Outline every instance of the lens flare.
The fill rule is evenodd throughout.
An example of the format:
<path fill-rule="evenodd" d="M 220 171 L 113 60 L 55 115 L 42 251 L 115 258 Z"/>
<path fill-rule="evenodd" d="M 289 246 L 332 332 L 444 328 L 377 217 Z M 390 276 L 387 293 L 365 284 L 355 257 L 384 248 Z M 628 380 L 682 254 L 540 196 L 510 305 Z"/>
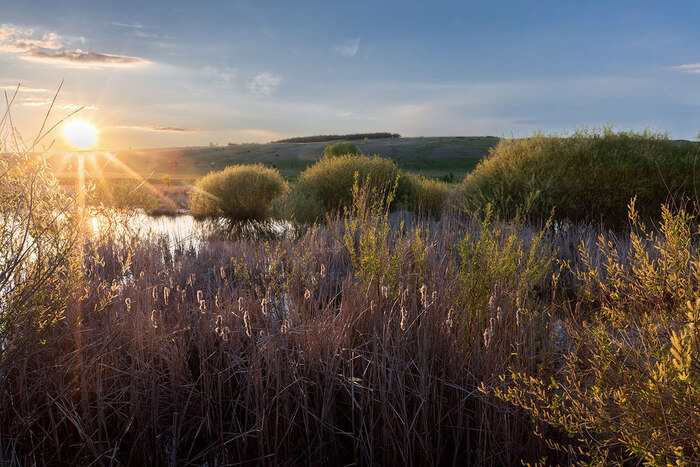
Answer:
<path fill-rule="evenodd" d="M 81 120 L 74 120 L 65 125 L 63 132 L 66 139 L 69 143 L 81 149 L 85 149 L 94 145 L 97 139 L 96 128 L 91 124 Z"/>

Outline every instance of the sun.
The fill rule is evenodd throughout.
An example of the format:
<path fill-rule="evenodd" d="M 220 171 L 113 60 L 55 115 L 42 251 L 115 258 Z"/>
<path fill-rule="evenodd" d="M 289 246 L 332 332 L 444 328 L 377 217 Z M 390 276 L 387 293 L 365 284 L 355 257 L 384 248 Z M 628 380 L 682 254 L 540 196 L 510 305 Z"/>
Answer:
<path fill-rule="evenodd" d="M 85 149 L 95 145 L 97 138 L 97 133 L 95 127 L 91 124 L 85 121 L 79 120 L 73 120 L 66 124 L 63 131 L 66 139 L 69 143 L 81 149 Z"/>

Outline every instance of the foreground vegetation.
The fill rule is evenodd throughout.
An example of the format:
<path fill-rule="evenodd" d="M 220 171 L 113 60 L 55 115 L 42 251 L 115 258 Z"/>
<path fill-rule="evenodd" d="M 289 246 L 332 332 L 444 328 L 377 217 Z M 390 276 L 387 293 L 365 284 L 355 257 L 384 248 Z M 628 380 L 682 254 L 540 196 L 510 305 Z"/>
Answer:
<path fill-rule="evenodd" d="M 521 462 L 563 464 L 691 464 L 700 462 L 700 267 L 698 205 L 681 195 L 671 207 L 624 202 L 625 227 L 615 232 L 581 223 L 553 223 L 530 216 L 532 203 L 511 209 L 496 200 L 471 208 L 453 195 L 437 217 L 393 209 L 421 189 L 421 199 L 444 196 L 442 185 L 402 173 L 392 161 L 355 156 L 330 157 L 313 166 L 292 190 L 308 189 L 320 204 L 341 192 L 343 197 L 321 206 L 325 221 L 268 241 L 203 239 L 200 243 L 170 244 L 157 236 L 131 232 L 117 221 L 98 235 L 87 235 L 83 191 L 66 195 L 38 156 L 18 148 L 0 148 L 14 155 L 0 160 L 0 245 L 0 459 L 11 464 L 212 464 L 257 463 L 321 464 L 516 465 Z M 539 177 L 530 177 L 539 189 L 525 200 L 553 199 Z M 252 168 L 278 187 L 278 175 Z M 494 160 L 517 143 L 507 142 L 493 153 Z M 648 144 L 611 135 L 636 148 Z M 541 141 L 539 147 L 570 143 Z M 653 224 L 645 218 L 658 211 Z"/>

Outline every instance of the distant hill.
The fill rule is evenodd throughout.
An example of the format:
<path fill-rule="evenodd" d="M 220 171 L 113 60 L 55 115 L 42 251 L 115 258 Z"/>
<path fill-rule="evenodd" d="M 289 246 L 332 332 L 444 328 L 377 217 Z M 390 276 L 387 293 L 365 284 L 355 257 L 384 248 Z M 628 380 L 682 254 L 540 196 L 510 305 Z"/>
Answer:
<path fill-rule="evenodd" d="M 272 143 L 300 143 L 323 142 L 327 142 L 339 140 L 356 140 L 373 139 L 396 138 L 401 136 L 397 133 L 376 132 L 374 133 L 364 133 L 340 135 L 320 135 L 301 137 L 296 137 L 278 140 Z"/>
<path fill-rule="evenodd" d="M 296 179 L 300 172 L 320 158 L 329 142 L 293 143 L 277 143 L 263 144 L 235 144 L 217 147 L 157 148 L 153 149 L 112 151 L 111 155 L 117 160 L 110 160 L 104 154 L 98 156 L 95 164 L 86 164 L 88 171 L 100 170 L 105 177 L 122 177 L 129 176 L 124 166 L 141 175 L 152 175 L 156 177 L 168 174 L 173 180 L 182 179 L 192 180 L 214 170 L 220 170 L 230 165 L 252 163 L 260 163 L 277 168 L 286 179 Z M 367 139 L 353 140 L 354 144 L 365 154 L 391 158 L 404 170 L 437 178 L 452 173 L 457 181 L 472 170 L 480 160 L 488 154 L 489 149 L 498 143 L 499 138 L 490 136 L 479 137 L 430 137 Z M 54 158 L 59 176 L 71 176 L 71 171 L 59 169 L 67 163 L 65 156 L 57 154 Z M 76 168 L 78 164 L 74 163 L 68 167 Z"/>

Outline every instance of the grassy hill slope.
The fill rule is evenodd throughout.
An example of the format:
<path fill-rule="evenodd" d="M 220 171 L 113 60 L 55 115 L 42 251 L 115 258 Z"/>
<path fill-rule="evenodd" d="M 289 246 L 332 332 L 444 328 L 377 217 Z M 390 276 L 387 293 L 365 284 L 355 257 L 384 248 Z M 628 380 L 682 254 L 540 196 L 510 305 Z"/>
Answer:
<path fill-rule="evenodd" d="M 158 177 L 168 174 L 172 179 L 194 179 L 213 170 L 220 170 L 229 165 L 248 163 L 261 163 L 278 168 L 285 178 L 294 179 L 309 165 L 322 156 L 324 147 L 334 142 L 288 143 L 242 144 L 219 147 L 165 148 L 138 150 L 123 150 L 110 152 L 118 160 L 140 175 L 152 174 Z M 498 137 L 437 137 L 391 138 L 362 141 L 353 141 L 363 153 L 370 155 L 377 154 L 394 160 L 402 169 L 432 177 L 439 177 L 452 171 L 456 179 L 460 179 L 475 167 L 479 160 L 488 154 L 488 149 L 498 144 Z M 96 156 L 96 164 L 105 176 L 118 178 L 128 176 L 122 165 L 105 154 Z M 59 170 L 59 175 L 70 176 L 70 172 Z M 60 166 L 58 159 L 63 156 L 55 156 L 56 167 Z M 86 167 L 91 171 L 90 164 Z"/>

